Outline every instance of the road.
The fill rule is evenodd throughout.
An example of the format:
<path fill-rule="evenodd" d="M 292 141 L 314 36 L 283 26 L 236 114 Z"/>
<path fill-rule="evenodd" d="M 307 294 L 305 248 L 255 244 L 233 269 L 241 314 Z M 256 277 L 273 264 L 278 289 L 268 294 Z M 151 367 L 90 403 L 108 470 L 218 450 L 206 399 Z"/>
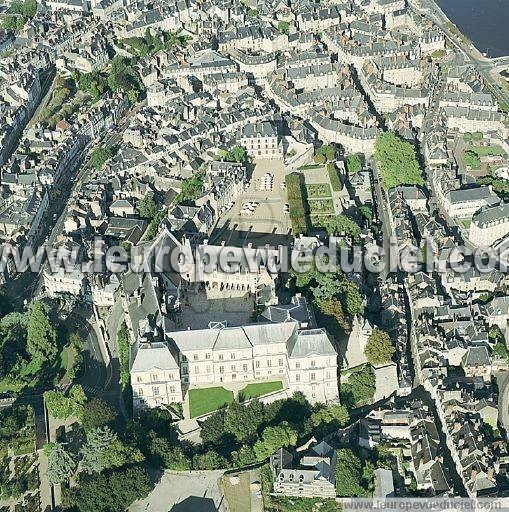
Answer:
<path fill-rule="evenodd" d="M 506 439 L 509 439 L 509 372 L 504 372 L 498 375 L 497 381 L 499 390 L 499 397 L 498 404 L 499 414 L 498 419 L 500 424 L 504 427 L 506 434 Z"/>
<path fill-rule="evenodd" d="M 65 205 L 49 234 L 45 245 L 51 247 L 63 232 L 64 228 L 64 224 L 68 214 L 69 208 L 69 200 L 82 186 L 92 175 L 96 171 L 92 163 L 90 152 L 76 177 L 72 182 L 70 189 L 65 200 Z M 99 145 L 104 148 L 110 149 L 119 145 L 124 131 L 127 126 L 127 122 L 120 126 L 120 131 L 114 131 L 107 134 Z M 32 294 L 36 297 L 42 295 L 44 282 L 43 273 L 47 266 L 46 263 L 41 269 L 36 279 Z M 77 158 L 79 159 L 84 157 L 86 152 L 91 148 L 88 144 L 82 151 Z M 131 112 L 132 116 L 137 109 Z"/>
<path fill-rule="evenodd" d="M 382 226 L 382 240 L 385 257 L 383 262 L 384 266 L 380 274 L 380 277 L 384 283 L 390 272 L 395 270 L 394 268 L 390 268 L 391 261 L 391 237 L 392 237 L 390 220 L 388 213 L 388 208 L 385 199 L 384 192 L 382 188 L 381 180 L 380 165 L 378 161 L 374 160 L 372 162 L 373 176 L 373 183 L 375 192 L 376 206 L 379 220 Z"/>

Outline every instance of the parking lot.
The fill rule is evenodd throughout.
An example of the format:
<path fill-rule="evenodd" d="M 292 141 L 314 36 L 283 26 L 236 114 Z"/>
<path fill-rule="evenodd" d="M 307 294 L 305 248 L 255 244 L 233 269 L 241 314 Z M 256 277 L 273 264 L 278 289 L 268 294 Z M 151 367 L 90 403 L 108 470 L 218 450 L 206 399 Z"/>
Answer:
<path fill-rule="evenodd" d="M 250 185 L 244 194 L 238 198 L 231 210 L 224 214 L 211 238 L 215 244 L 223 242 L 229 245 L 242 246 L 252 243 L 255 247 L 267 244 L 275 246 L 289 241 L 288 232 L 290 225 L 289 215 L 285 210 L 285 205 L 287 201 L 286 189 L 284 188 L 285 178 L 284 162 L 277 160 L 257 160 L 255 164 Z"/>

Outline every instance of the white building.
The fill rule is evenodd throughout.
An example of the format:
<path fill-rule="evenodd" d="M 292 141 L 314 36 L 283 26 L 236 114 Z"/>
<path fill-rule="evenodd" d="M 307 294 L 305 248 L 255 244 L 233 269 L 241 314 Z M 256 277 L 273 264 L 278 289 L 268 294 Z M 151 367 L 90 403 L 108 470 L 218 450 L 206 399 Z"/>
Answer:
<path fill-rule="evenodd" d="M 490 208 L 486 208 L 479 211 L 473 216 L 469 231 L 469 238 L 472 243 L 478 247 L 485 246 L 493 246 L 494 243 L 503 239 L 509 234 L 509 202 L 501 205 Z"/>
<path fill-rule="evenodd" d="M 135 409 L 146 407 L 157 407 L 163 404 L 179 403 L 183 401 L 179 367 L 173 356 L 165 343 L 157 342 L 155 343 L 141 343 L 132 355 L 131 380 L 133 391 L 133 405 Z"/>
<path fill-rule="evenodd" d="M 245 147 L 248 153 L 252 158 L 261 159 L 283 159 L 283 151 L 276 127 L 270 121 L 264 121 L 258 123 L 246 125 L 243 129 L 240 140 L 240 144 Z"/>

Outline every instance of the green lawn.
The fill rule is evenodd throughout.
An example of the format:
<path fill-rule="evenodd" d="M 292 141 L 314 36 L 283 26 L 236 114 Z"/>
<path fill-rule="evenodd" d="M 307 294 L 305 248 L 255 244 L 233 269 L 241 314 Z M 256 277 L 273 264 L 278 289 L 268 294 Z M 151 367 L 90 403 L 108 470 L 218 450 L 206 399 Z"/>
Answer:
<path fill-rule="evenodd" d="M 214 411 L 233 402 L 233 392 L 227 390 L 222 387 L 210 387 L 212 388 L 194 389 L 189 390 L 189 399 L 190 417 L 196 417 Z"/>
<path fill-rule="evenodd" d="M 271 381 L 269 382 L 265 382 L 249 384 L 243 389 L 240 392 L 244 400 L 248 400 L 253 398 L 258 397 L 284 389 L 283 388 L 282 381 Z"/>
<path fill-rule="evenodd" d="M 469 149 L 475 153 L 480 157 L 485 156 L 502 156 L 506 153 L 500 146 L 496 145 L 491 145 L 487 146 L 474 146 Z"/>

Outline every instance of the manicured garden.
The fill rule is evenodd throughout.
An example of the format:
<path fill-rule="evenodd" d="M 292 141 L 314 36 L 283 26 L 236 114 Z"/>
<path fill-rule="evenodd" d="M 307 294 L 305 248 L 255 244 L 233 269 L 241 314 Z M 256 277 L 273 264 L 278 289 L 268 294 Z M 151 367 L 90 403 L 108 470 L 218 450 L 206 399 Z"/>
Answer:
<path fill-rule="evenodd" d="M 233 392 L 221 387 L 210 387 L 212 388 L 194 389 L 189 390 L 189 401 L 190 417 L 196 417 L 212 412 L 232 403 L 234 399 Z"/>
<path fill-rule="evenodd" d="M 243 397 L 243 400 L 247 400 L 258 397 L 284 389 L 282 381 L 271 381 L 269 382 L 264 382 L 248 384 L 244 389 L 239 392 L 239 396 Z"/>
<path fill-rule="evenodd" d="M 332 196 L 331 192 L 331 188 L 328 184 L 322 183 L 324 184 L 312 184 L 306 185 L 307 195 L 308 199 L 311 198 L 329 198 Z"/>
<path fill-rule="evenodd" d="M 311 214 L 334 214 L 334 205 L 332 199 L 309 199 L 308 201 L 309 209 Z"/>
<path fill-rule="evenodd" d="M 39 484 L 39 476 L 37 466 L 37 455 L 35 443 L 35 432 L 34 413 L 32 408 L 27 406 L 15 406 L 0 412 L 0 499 L 6 500 L 11 498 L 19 499 L 23 496 L 24 507 L 19 510 L 38 510 L 38 501 L 37 491 Z M 31 504 L 37 505 L 32 508 Z M 15 509 L 18 510 L 18 504 Z"/>

